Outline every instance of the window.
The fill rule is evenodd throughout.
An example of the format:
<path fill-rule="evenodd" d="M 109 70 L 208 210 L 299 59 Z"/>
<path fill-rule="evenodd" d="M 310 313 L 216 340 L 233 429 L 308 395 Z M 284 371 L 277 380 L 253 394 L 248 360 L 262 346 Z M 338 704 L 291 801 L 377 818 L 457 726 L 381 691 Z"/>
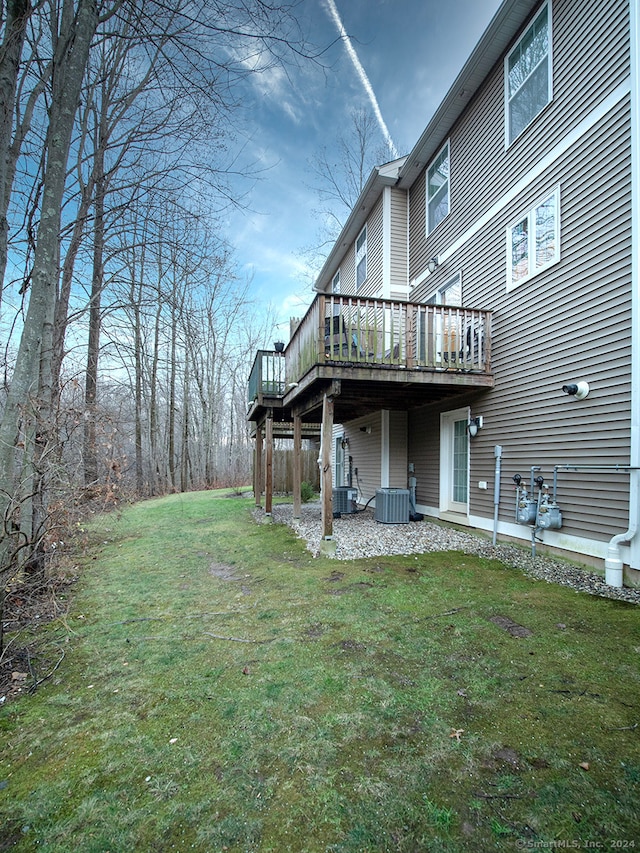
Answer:
<path fill-rule="evenodd" d="M 453 423 L 453 449 L 452 490 L 451 499 L 454 504 L 466 504 L 468 500 L 468 458 L 469 454 L 468 439 L 468 421 L 466 420 L 458 420 Z"/>
<path fill-rule="evenodd" d="M 551 54 L 551 28 L 549 4 L 545 3 L 542 9 L 516 45 L 505 59 L 506 121 L 506 141 L 508 145 L 530 124 L 551 99 L 552 95 Z"/>
<path fill-rule="evenodd" d="M 332 280 L 332 293 L 340 293 L 340 269 L 335 274 Z"/>
<path fill-rule="evenodd" d="M 452 277 L 446 283 L 438 288 L 426 301 L 427 304 L 432 304 L 454 306 L 462 306 L 462 278 L 461 273 L 457 273 Z"/>
<path fill-rule="evenodd" d="M 559 260 L 559 187 L 551 195 L 528 211 L 528 213 L 507 229 L 507 246 L 508 270 L 507 289 L 510 290 L 549 266 Z"/>
<path fill-rule="evenodd" d="M 449 143 L 447 142 L 428 169 L 427 176 L 427 234 L 429 234 L 449 212 Z"/>
<path fill-rule="evenodd" d="M 367 275 L 367 229 L 365 225 L 356 241 L 356 288 L 358 288 L 366 281 Z"/>

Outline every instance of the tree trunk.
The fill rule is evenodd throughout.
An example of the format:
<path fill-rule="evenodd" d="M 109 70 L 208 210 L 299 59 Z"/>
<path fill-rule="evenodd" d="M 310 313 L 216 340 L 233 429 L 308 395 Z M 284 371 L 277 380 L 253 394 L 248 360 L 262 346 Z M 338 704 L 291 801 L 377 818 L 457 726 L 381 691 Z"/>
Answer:
<path fill-rule="evenodd" d="M 177 326 L 176 315 L 177 311 L 174 300 L 172 303 L 171 314 L 172 318 L 171 331 L 169 378 L 169 398 L 168 421 L 168 467 L 171 490 L 176 492 L 175 447 L 175 423 L 176 401 L 176 381 L 177 367 L 176 363 L 177 333 Z"/>
<path fill-rule="evenodd" d="M 105 189 L 104 166 L 104 150 L 100 141 L 95 154 L 94 172 L 96 176 L 94 231 L 94 243 L 92 284 L 89 311 L 89 331 L 85 377 L 85 412 L 83 453 L 85 486 L 96 484 L 98 480 L 98 465 L 96 427 L 97 421 L 97 388 L 101 322 L 101 299 L 103 286 L 104 228 L 104 205 Z"/>
<path fill-rule="evenodd" d="M 9 167 L 9 154 L 12 142 L 14 108 L 20 62 L 25 36 L 27 23 L 31 12 L 30 0 L 8 0 L 3 43 L 0 47 L 0 308 L 2 299 L 2 290 L 7 262 L 8 240 L 8 227 L 7 213 L 12 181 L 12 171 Z"/>
<path fill-rule="evenodd" d="M 37 393 L 38 443 L 42 449 L 47 444 L 51 413 L 51 385 L 52 331 L 59 267 L 59 235 L 67 162 L 74 120 L 90 46 L 98 21 L 95 0 L 79 0 L 77 14 L 68 0 L 63 7 L 60 36 L 56 46 L 46 147 L 47 153 L 43 187 L 41 213 L 32 272 L 30 298 L 21 336 L 12 379 L 0 425 L 0 517 L 4 525 L 0 562 L 0 588 L 4 589 L 6 580 L 14 567 L 15 537 L 11 528 L 11 517 L 14 509 L 16 448 L 27 401 Z"/>
<path fill-rule="evenodd" d="M 159 432 L 158 417 L 158 373 L 159 359 L 161 306 L 160 294 L 158 290 L 158 303 L 156 311 L 154 327 L 154 340 L 150 381 L 149 426 L 149 437 L 152 475 L 151 480 L 151 495 L 156 494 L 158 489 L 161 485 L 159 481 L 160 471 L 158 461 Z"/>

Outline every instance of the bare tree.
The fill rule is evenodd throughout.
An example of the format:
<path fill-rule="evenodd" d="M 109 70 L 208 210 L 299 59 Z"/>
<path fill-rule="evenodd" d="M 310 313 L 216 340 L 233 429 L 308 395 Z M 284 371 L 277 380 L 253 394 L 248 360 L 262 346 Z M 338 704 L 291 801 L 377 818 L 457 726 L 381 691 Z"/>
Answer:
<path fill-rule="evenodd" d="M 346 133 L 339 135 L 331 147 L 321 146 L 308 164 L 313 181 L 308 188 L 316 194 L 319 206 L 315 212 L 320 225 L 315 244 L 304 250 L 316 270 L 320 266 L 329 247 L 333 245 L 358 198 L 373 168 L 387 161 L 389 156 L 388 149 L 373 112 L 366 109 L 354 109 L 351 114 L 351 120 Z"/>
<path fill-rule="evenodd" d="M 84 404 L 95 424 L 100 395 L 100 359 L 105 323 L 123 312 L 113 292 L 106 302 L 106 286 L 140 264 L 125 265 L 113 240 L 118 228 L 124 234 L 127 202 L 200 192 L 217 207 L 235 200 L 225 176 L 239 168 L 232 156 L 226 163 L 210 156 L 211 137 L 223 141 L 240 101 L 237 84 L 249 74 L 256 74 L 288 58 L 297 62 L 311 57 L 295 18 L 295 4 L 249 0 L 197 0 L 185 5 L 159 0 L 59 0 L 12 0 L 7 6 L 0 56 L 0 92 L 5 110 L 0 131 L 0 274 L 6 267 L 9 197 L 24 193 L 28 215 L 22 223 L 24 275 L 22 290 L 27 305 L 0 425 L 0 589 L 16 564 L 15 555 L 23 548 L 38 566 L 44 553 L 52 459 L 60 459 L 55 407 L 64 387 L 65 332 L 79 316 L 80 293 L 72 293 L 85 268 L 77 259 L 91 255 L 91 283 L 85 298 L 89 332 Z M 105 384 L 105 397 L 116 417 L 127 418 L 137 407 L 139 426 L 136 441 L 140 469 L 143 443 L 142 410 L 147 382 L 150 466 L 175 473 L 173 454 L 157 434 L 162 416 L 161 395 L 171 404 L 165 418 L 165 433 L 182 453 L 181 486 L 194 479 L 190 442 L 197 410 L 193 408 L 192 352 L 186 348 L 183 306 L 202 258 L 183 257 L 179 243 L 172 241 L 172 266 L 180 271 L 181 303 L 160 276 L 129 284 L 129 295 L 148 299 L 136 321 L 133 350 L 141 355 L 131 374 L 140 380 L 132 400 L 113 407 L 113 383 Z M 88 431 L 87 479 L 97 476 L 96 435 Z M 14 177 L 19 151 L 29 161 L 17 190 Z M 168 424 L 181 395 L 184 399 L 179 430 Z M 159 381 L 166 367 L 176 373 L 162 390 Z M 148 352 L 141 352 L 144 332 L 150 335 Z M 150 150 L 160 168 L 151 167 Z M 76 167 L 69 172 L 70 154 Z M 144 277 L 152 267 L 145 262 Z"/>

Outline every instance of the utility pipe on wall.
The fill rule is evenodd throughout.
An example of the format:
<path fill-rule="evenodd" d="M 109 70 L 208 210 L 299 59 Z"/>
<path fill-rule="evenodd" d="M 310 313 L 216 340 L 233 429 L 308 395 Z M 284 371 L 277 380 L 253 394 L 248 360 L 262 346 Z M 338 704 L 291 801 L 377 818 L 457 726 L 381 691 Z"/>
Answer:
<path fill-rule="evenodd" d="M 631 158 L 632 183 L 631 204 L 632 237 L 631 250 L 631 389 L 630 412 L 631 421 L 630 448 L 629 527 L 624 533 L 616 535 L 610 540 L 605 561 L 605 582 L 616 587 L 623 587 L 623 564 L 620 547 L 624 543 L 632 543 L 638 532 L 640 473 L 637 469 L 640 464 L 640 251 L 640 37 L 640 0 L 630 0 L 630 24 Z M 640 560 L 634 561 L 632 556 L 632 567 L 640 569 Z M 638 551 L 637 539 L 632 545 L 633 555 L 633 544 Z"/>
<path fill-rule="evenodd" d="M 502 458 L 502 446 L 494 445 L 495 467 L 494 490 L 494 509 L 493 536 L 492 543 L 495 547 L 497 540 L 497 534 L 498 518 L 500 494 L 501 456 Z"/>

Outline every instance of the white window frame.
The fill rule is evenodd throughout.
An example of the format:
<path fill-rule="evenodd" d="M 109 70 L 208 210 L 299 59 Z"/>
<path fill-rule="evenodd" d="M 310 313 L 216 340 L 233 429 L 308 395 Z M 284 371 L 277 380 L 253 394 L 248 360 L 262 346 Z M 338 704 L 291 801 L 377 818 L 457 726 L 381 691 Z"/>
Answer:
<path fill-rule="evenodd" d="M 426 201 L 426 234 L 428 235 L 433 232 L 444 219 L 449 215 L 451 206 L 450 181 L 450 144 L 448 139 L 429 164 L 426 171 L 425 187 Z M 430 173 L 445 151 L 448 165 L 447 176 L 446 180 L 431 196 L 430 191 Z M 430 213 L 431 209 L 431 204 L 436 195 L 439 195 L 438 204 L 440 204 L 443 197 L 446 195 L 447 203 L 447 212 L 431 227 L 430 225 L 431 217 Z M 442 187 L 446 187 L 445 192 L 441 192 Z"/>
<path fill-rule="evenodd" d="M 367 225 L 365 224 L 358 236 L 355 243 L 355 268 L 356 290 L 360 288 L 365 283 L 367 279 Z M 358 272 L 362 262 L 364 265 L 364 275 L 360 281 L 359 280 Z"/>
<path fill-rule="evenodd" d="M 331 292 L 338 294 L 340 293 L 340 269 L 338 269 L 334 275 L 332 281 Z"/>
<path fill-rule="evenodd" d="M 548 105 L 552 101 L 553 95 L 552 14 L 552 7 L 551 0 L 547 0 L 537 12 L 514 46 L 505 57 L 504 64 L 505 131 L 505 149 L 515 142 Z M 516 134 L 511 137 L 511 114 L 510 107 L 513 97 L 509 90 L 509 63 L 512 56 L 520 47 L 524 40 L 546 9 L 547 18 L 547 51 L 544 61 L 547 65 L 547 100 Z M 523 84 L 519 87 L 518 92 L 522 90 L 526 82 L 530 80 L 534 71 L 541 67 L 539 62 L 535 69 L 530 72 Z"/>
<path fill-rule="evenodd" d="M 508 292 L 516 288 L 525 282 L 530 280 L 539 274 L 560 261 L 560 230 L 561 208 L 560 188 L 558 184 L 555 189 L 538 199 L 535 204 L 511 223 L 506 230 L 507 270 L 507 277 L 506 288 Z M 554 241 L 554 251 L 553 257 L 538 263 L 536 251 L 537 211 L 552 198 L 555 203 L 555 216 L 553 237 Z M 527 227 L 526 247 L 527 272 L 520 278 L 513 280 L 513 243 L 515 231 L 524 223 Z"/>

